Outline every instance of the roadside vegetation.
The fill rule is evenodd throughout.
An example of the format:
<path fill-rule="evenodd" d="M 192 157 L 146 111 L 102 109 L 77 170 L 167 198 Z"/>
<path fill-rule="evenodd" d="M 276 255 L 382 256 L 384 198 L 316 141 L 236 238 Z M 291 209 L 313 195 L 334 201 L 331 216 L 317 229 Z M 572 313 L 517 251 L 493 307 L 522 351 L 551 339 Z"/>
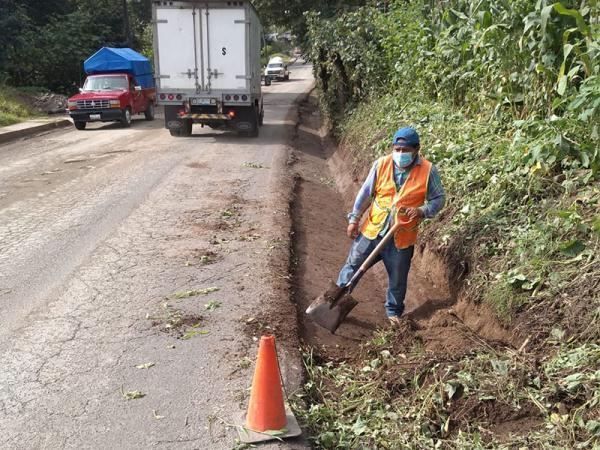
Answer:
<path fill-rule="evenodd" d="M 83 76 L 82 61 L 103 46 L 114 47 L 131 47 L 147 56 L 152 57 L 151 1 L 147 0 L 136 1 L 90 0 L 55 0 L 44 2 L 29 0 L 0 1 L 0 83 L 12 86 L 42 86 L 54 92 L 71 94 L 76 91 Z"/>
<path fill-rule="evenodd" d="M 270 41 L 266 43 L 261 52 L 261 63 L 263 67 L 267 65 L 270 59 L 276 57 L 281 57 L 287 64 L 291 60 L 293 48 L 291 42 L 280 40 L 276 40 L 274 41 Z"/>
<path fill-rule="evenodd" d="M 40 116 L 40 113 L 33 108 L 24 98 L 27 98 L 27 94 L 18 90 L 4 86 L 0 86 L 0 126 L 5 126 L 9 125 Z"/>
<path fill-rule="evenodd" d="M 389 151 L 389 138 L 399 126 L 413 125 L 420 131 L 425 156 L 439 165 L 448 195 L 445 213 L 424 228 L 423 241 L 456 270 L 451 281 L 461 296 L 489 306 L 506 326 L 515 329 L 527 343 L 525 351 L 488 344 L 459 353 L 432 354 L 423 348 L 420 337 L 398 344 L 395 336 L 379 337 L 363 349 L 362 357 L 340 362 L 324 361 L 308 350 L 305 363 L 310 376 L 304 396 L 310 406 L 302 414 L 314 433 L 317 446 L 326 448 L 500 448 L 515 445 L 524 448 L 588 448 L 600 445 L 600 375 L 599 367 L 600 309 L 600 43 L 600 5 L 595 1 L 457 0 L 446 2 L 411 0 L 372 4 L 330 18 L 317 11 L 306 12 L 307 43 L 321 97 L 321 107 L 341 145 L 353 153 L 356 173 L 361 175 L 373 159 Z"/>

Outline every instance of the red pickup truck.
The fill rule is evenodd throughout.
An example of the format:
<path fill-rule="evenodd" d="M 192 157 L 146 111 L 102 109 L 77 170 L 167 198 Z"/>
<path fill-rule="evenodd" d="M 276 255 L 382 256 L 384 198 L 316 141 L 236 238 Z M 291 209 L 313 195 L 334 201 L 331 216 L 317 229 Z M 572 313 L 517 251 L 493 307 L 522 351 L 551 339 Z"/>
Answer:
<path fill-rule="evenodd" d="M 147 120 L 154 120 L 156 96 L 152 71 L 148 59 L 131 49 L 102 48 L 84 62 L 84 69 L 88 75 L 82 87 L 80 93 L 68 99 L 68 111 L 77 129 L 81 130 L 85 129 L 87 122 L 98 121 L 106 122 L 113 121 L 118 121 L 127 126 L 131 125 L 133 115 L 143 113 Z"/>

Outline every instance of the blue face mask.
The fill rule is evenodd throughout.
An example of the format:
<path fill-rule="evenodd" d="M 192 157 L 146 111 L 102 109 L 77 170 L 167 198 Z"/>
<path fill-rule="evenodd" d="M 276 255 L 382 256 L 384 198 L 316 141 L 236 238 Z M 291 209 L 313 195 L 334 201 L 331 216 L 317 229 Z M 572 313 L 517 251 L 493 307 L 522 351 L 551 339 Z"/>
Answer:
<path fill-rule="evenodd" d="M 402 152 L 402 153 L 395 151 L 394 151 L 392 155 L 395 163 L 398 167 L 405 168 L 409 166 L 413 161 L 414 157 L 413 153 Z"/>

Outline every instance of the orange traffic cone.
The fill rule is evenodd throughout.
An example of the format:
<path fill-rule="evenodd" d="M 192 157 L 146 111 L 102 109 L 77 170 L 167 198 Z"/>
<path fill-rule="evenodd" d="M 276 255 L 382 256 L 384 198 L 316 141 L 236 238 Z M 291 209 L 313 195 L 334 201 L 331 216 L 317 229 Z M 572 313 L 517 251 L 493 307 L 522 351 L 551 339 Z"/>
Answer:
<path fill-rule="evenodd" d="M 284 403 L 282 386 L 275 344 L 275 337 L 271 335 L 261 337 L 249 404 L 245 427 L 240 428 L 240 437 L 243 442 L 250 443 L 301 435 L 301 431 L 296 420 L 291 411 L 287 411 Z"/>

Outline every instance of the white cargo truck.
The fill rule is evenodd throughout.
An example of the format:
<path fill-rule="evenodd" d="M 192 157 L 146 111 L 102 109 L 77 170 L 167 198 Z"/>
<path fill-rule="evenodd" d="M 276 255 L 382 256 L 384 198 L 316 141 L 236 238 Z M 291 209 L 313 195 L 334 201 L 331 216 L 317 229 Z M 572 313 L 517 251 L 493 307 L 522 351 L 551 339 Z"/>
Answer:
<path fill-rule="evenodd" d="M 165 125 L 173 136 L 190 136 L 193 122 L 219 129 L 229 129 L 248 136 L 258 136 L 259 125 L 263 122 L 264 113 L 261 89 L 261 63 L 262 27 L 256 11 L 249 1 L 229 1 L 225 0 L 197 1 L 182 0 L 170 1 L 153 0 L 154 41 L 154 58 L 157 102 L 164 106 Z"/>

